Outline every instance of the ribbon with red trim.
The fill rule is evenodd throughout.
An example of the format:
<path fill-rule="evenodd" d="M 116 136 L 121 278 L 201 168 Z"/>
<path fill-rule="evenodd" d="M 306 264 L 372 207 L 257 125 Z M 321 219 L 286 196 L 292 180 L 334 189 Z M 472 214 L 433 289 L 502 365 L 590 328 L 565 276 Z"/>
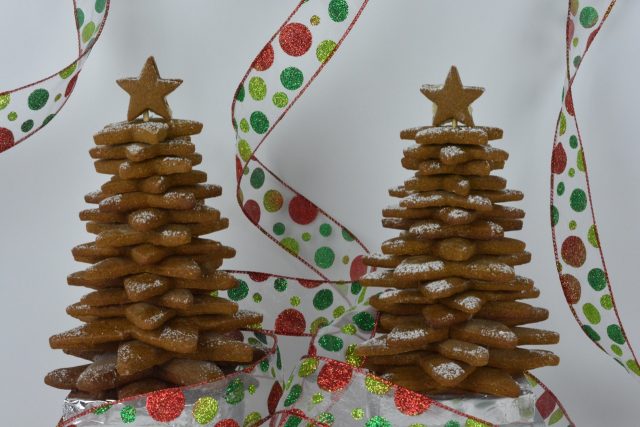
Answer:
<path fill-rule="evenodd" d="M 47 125 L 63 107 L 73 92 L 80 72 L 83 66 L 101 34 L 105 24 L 109 10 L 110 0 L 73 0 L 74 14 L 78 39 L 78 58 L 58 72 L 33 83 L 8 91 L 0 92 L 0 153 L 13 147 L 28 138 Z"/>
<path fill-rule="evenodd" d="M 612 285 L 609 280 L 597 228 L 591 194 L 584 150 L 584 142 L 579 130 L 572 93 L 573 83 L 586 54 L 605 22 L 616 2 L 608 0 L 591 0 L 587 3 L 570 1 L 566 29 L 566 72 L 563 90 L 563 102 L 556 128 L 551 165 L 551 218 L 554 249 L 561 284 L 567 301 L 578 323 L 589 338 L 602 350 L 609 355 L 634 376 L 640 376 L 640 366 L 626 335 L 615 304 Z"/>

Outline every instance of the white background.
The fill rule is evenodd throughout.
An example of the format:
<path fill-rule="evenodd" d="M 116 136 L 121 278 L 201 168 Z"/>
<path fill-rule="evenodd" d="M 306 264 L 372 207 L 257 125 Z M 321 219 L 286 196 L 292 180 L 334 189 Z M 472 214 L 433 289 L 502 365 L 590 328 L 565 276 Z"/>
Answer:
<path fill-rule="evenodd" d="M 535 280 L 542 293 L 539 303 L 553 313 L 545 326 L 561 332 L 562 342 L 554 349 L 562 358 L 560 367 L 537 372 L 564 403 L 578 426 L 637 426 L 636 405 L 640 384 L 601 352 L 580 332 L 565 303 L 555 270 L 550 233 L 548 199 L 550 150 L 560 100 L 563 70 L 566 0 L 477 1 L 373 0 L 338 54 L 272 136 L 260 158 L 304 194 L 348 225 L 371 249 L 394 233 L 380 228 L 381 208 L 390 202 L 385 190 L 400 183 L 409 175 L 399 165 L 403 144 L 398 137 L 400 129 L 429 122 L 432 106 L 417 90 L 422 83 L 441 83 L 450 65 L 457 64 L 465 84 L 485 86 L 486 92 L 474 105 L 476 123 L 505 128 L 503 146 L 512 154 L 503 173 L 511 187 L 525 191 L 526 223 L 517 237 L 526 240 L 535 260 L 519 271 Z M 80 77 L 76 91 L 61 114 L 43 132 L 0 156 L 0 406 L 3 426 L 54 426 L 65 392 L 46 387 L 41 379 L 49 370 L 74 363 L 70 358 L 48 348 L 48 336 L 77 325 L 63 310 L 83 293 L 66 285 L 65 275 L 81 268 L 70 256 L 72 246 L 90 240 L 76 214 L 85 207 L 83 195 L 98 188 L 106 178 L 95 173 L 87 151 L 92 145 L 91 135 L 105 124 L 125 119 L 128 98 L 113 80 L 137 74 L 146 57 L 154 53 L 163 76 L 183 78 L 186 83 L 169 97 L 175 116 L 204 122 L 204 134 L 194 140 L 204 156 L 202 168 L 209 173 L 209 182 L 222 184 L 227 192 L 214 202 L 231 220 L 231 227 L 216 237 L 237 248 L 239 254 L 227 267 L 306 275 L 304 270 L 252 227 L 239 210 L 234 197 L 234 137 L 230 122 L 229 107 L 235 88 L 254 56 L 294 7 L 295 0 L 144 0 L 130 1 L 114 0 L 106 30 Z M 640 2 L 619 2 L 584 64 L 573 92 L 583 134 L 602 241 L 620 310 L 632 342 L 640 345 L 637 268 L 639 228 L 636 219 L 640 203 L 636 168 L 640 150 L 636 137 L 640 63 L 638 49 Z M 1 47 L 0 92 L 34 81 L 59 70 L 73 59 L 76 47 L 71 1 L 0 0 L 0 33 Z"/>

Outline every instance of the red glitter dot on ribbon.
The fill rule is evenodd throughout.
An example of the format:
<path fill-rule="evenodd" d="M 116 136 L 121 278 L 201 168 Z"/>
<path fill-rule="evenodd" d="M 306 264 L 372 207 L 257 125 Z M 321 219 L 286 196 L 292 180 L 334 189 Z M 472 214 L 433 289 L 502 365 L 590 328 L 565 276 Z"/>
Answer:
<path fill-rule="evenodd" d="M 367 272 L 367 266 L 363 262 L 363 256 L 358 254 L 352 261 L 350 268 L 350 277 L 352 281 L 356 281 Z"/>
<path fill-rule="evenodd" d="M 570 88 L 567 92 L 565 96 L 565 106 L 568 114 L 572 116 L 575 116 L 574 105 L 573 106 L 572 93 L 572 89 Z"/>
<path fill-rule="evenodd" d="M 556 174 L 560 174 L 565 170 L 567 163 L 567 157 L 566 153 L 562 144 L 560 143 L 553 149 L 552 160 L 552 172 Z"/>
<path fill-rule="evenodd" d="M 270 414 L 274 413 L 276 409 L 280 399 L 283 393 L 283 390 L 279 382 L 275 382 L 273 385 L 268 397 L 268 410 Z"/>
<path fill-rule="evenodd" d="M 395 404 L 398 410 L 404 414 L 411 416 L 419 415 L 426 411 L 431 406 L 431 400 L 427 397 L 404 388 L 398 387 L 395 392 L 394 399 Z"/>
<path fill-rule="evenodd" d="M 556 406 L 556 402 L 554 397 L 551 392 L 547 390 L 540 397 L 536 402 L 536 407 L 542 418 L 545 419 L 550 416 Z"/>
<path fill-rule="evenodd" d="M 274 61 L 274 51 L 272 46 L 269 42 L 262 50 L 257 56 L 254 61 L 252 65 L 253 68 L 258 71 L 264 71 L 270 68 Z"/>
<path fill-rule="evenodd" d="M 259 223 L 261 215 L 260 205 L 254 200 L 248 200 L 244 205 L 244 210 L 249 219 L 255 224 Z"/>
<path fill-rule="evenodd" d="M 270 275 L 266 273 L 256 272 L 250 272 L 248 274 L 251 279 L 256 282 L 262 282 L 267 280 L 270 276 Z"/>
<path fill-rule="evenodd" d="M 312 35 L 309 29 L 304 24 L 298 23 L 289 23 L 281 31 L 279 37 L 279 43 L 285 53 L 292 56 L 302 56 L 310 49 L 312 42 Z"/>
<path fill-rule="evenodd" d="M 316 288 L 317 287 L 324 283 L 323 281 L 314 280 L 298 279 L 299 284 L 304 287 L 310 289 Z"/>
<path fill-rule="evenodd" d="M 300 195 L 297 195 L 290 200 L 288 210 L 289 214 L 293 221 L 299 224 L 304 225 L 308 224 L 314 221 L 318 214 L 318 208 L 308 200 L 304 197 Z"/>
<path fill-rule="evenodd" d="M 6 150 L 10 148 L 14 145 L 15 140 L 13 134 L 9 129 L 0 127 L 0 152 Z"/>
<path fill-rule="evenodd" d="M 569 304 L 575 304 L 580 301 L 581 293 L 581 286 L 580 282 L 577 278 L 572 275 L 568 274 L 564 274 L 560 276 L 561 285 L 566 299 Z"/>
<path fill-rule="evenodd" d="M 586 260 L 586 250 L 585 246 L 583 242 L 579 237 L 575 236 L 569 236 L 563 241 L 561 248 L 561 255 L 563 260 L 568 264 L 573 267 L 577 268 L 582 266 Z"/>
<path fill-rule="evenodd" d="M 185 397 L 183 393 L 180 389 L 166 389 L 151 394 L 147 397 L 146 408 L 150 416 L 155 420 L 161 422 L 169 422 L 179 417 L 185 408 Z"/>
<path fill-rule="evenodd" d="M 236 156 L 236 176 L 238 181 L 242 176 L 243 174 L 243 167 L 240 160 L 238 156 Z"/>
<path fill-rule="evenodd" d="M 75 87 L 79 74 L 78 72 L 70 81 L 69 81 L 65 90 L 65 94 L 64 95 L 65 97 L 69 97 L 73 91 Z"/>
<path fill-rule="evenodd" d="M 231 419 L 224 419 L 216 423 L 214 427 L 240 427 L 238 423 L 235 421 Z"/>
<path fill-rule="evenodd" d="M 335 392 L 343 389 L 348 385 L 351 380 L 352 374 L 352 368 L 344 364 L 336 362 L 328 361 L 321 369 L 317 379 L 318 386 L 325 391 Z"/>
<path fill-rule="evenodd" d="M 275 323 L 275 330 L 277 334 L 295 335 L 299 335 L 305 332 L 306 326 L 306 321 L 304 315 L 296 309 L 286 309 L 277 316 Z"/>

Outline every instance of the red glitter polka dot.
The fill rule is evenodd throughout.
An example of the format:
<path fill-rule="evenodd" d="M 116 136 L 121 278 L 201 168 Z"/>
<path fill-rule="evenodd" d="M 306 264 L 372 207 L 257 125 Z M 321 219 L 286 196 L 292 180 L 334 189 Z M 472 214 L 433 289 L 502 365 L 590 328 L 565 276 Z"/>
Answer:
<path fill-rule="evenodd" d="M 343 389 L 348 385 L 351 380 L 352 374 L 352 368 L 345 364 L 329 361 L 321 369 L 318 375 L 317 382 L 320 388 L 326 391 L 335 392 Z"/>
<path fill-rule="evenodd" d="M 543 419 L 545 419 L 550 416 L 556 406 L 556 402 L 554 396 L 547 389 L 540 397 L 536 402 L 536 407 Z"/>
<path fill-rule="evenodd" d="M 279 382 L 275 382 L 273 385 L 268 397 L 268 410 L 270 414 L 274 413 L 276 409 L 283 392 L 282 388 Z"/>
<path fill-rule="evenodd" d="M 251 279 L 256 282 L 262 282 L 267 280 L 270 276 L 270 275 L 266 273 L 254 272 L 247 273 Z"/>
<path fill-rule="evenodd" d="M 569 89 L 566 94 L 565 97 L 565 106 L 568 114 L 572 116 L 574 116 L 575 115 L 572 97 L 572 91 L 573 90 Z"/>
<path fill-rule="evenodd" d="M 280 45 L 284 52 L 292 56 L 300 56 L 306 53 L 310 49 L 312 42 L 312 35 L 309 29 L 304 25 L 300 23 L 290 23 L 285 26 L 280 33 L 279 40 Z"/>
<path fill-rule="evenodd" d="M 398 410 L 404 414 L 412 416 L 421 414 L 429 408 L 432 400 L 427 397 L 404 388 L 398 387 L 395 392 L 394 399 L 395 404 Z"/>
<path fill-rule="evenodd" d="M 240 425 L 235 421 L 231 419 L 223 419 L 214 425 L 214 427 L 240 427 Z"/>
<path fill-rule="evenodd" d="M 258 224 L 261 216 L 261 212 L 259 204 L 254 200 L 248 200 L 244 205 L 243 209 L 249 218 L 254 224 Z"/>
<path fill-rule="evenodd" d="M 13 146 L 15 141 L 14 138 L 13 134 L 9 129 L 0 127 L 0 151 L 3 151 Z"/>
<path fill-rule="evenodd" d="M 296 309 L 286 309 L 277 316 L 275 323 L 275 330 L 277 334 L 292 335 L 299 335 L 305 332 L 306 326 L 306 321 L 304 315 Z"/>
<path fill-rule="evenodd" d="M 323 281 L 312 280 L 298 279 L 299 284 L 304 287 L 310 289 L 316 288 L 317 287 L 324 283 Z"/>
<path fill-rule="evenodd" d="M 236 174 L 237 180 L 239 180 L 243 174 L 243 167 L 241 163 L 240 159 L 237 155 L 236 158 Z"/>
<path fill-rule="evenodd" d="M 179 417 L 183 411 L 185 406 L 185 397 L 183 393 L 180 389 L 167 389 L 153 393 L 147 397 L 146 405 L 147 411 L 154 420 L 161 422 L 169 422 Z"/>
<path fill-rule="evenodd" d="M 318 214 L 318 208 L 308 200 L 300 195 L 294 196 L 289 203 L 288 211 L 289 209 L 289 214 L 293 221 L 299 224 L 304 225 L 308 224 L 314 221 Z"/>
<path fill-rule="evenodd" d="M 553 149 L 552 160 L 552 172 L 556 174 L 560 174 L 565 170 L 567 163 L 567 157 L 566 153 L 562 144 L 560 143 Z"/>
<path fill-rule="evenodd" d="M 576 304 L 580 300 L 581 294 L 581 284 L 577 278 L 569 274 L 564 274 L 560 276 L 561 285 L 566 299 L 569 304 Z"/>
<path fill-rule="evenodd" d="M 67 97 L 72 93 L 75 87 L 79 73 L 78 73 L 69 81 L 67 87 L 66 87 L 64 96 Z"/>
<path fill-rule="evenodd" d="M 563 241 L 561 249 L 561 255 L 563 260 L 569 265 L 575 267 L 579 267 L 583 265 L 586 259 L 586 249 L 584 244 L 580 238 L 576 236 L 569 236 Z"/>
<path fill-rule="evenodd" d="M 367 266 L 363 262 L 363 255 L 359 255 L 353 259 L 350 268 L 350 277 L 352 281 L 356 281 L 367 272 Z"/>
<path fill-rule="evenodd" d="M 258 71 L 264 71 L 270 68 L 274 61 L 274 51 L 272 46 L 269 42 L 262 50 L 255 59 L 252 65 L 253 68 Z"/>

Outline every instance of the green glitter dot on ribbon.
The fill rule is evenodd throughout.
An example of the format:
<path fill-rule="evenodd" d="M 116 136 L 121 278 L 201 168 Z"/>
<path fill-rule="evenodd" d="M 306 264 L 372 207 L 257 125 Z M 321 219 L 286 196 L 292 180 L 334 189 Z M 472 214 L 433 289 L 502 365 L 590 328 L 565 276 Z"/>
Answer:
<path fill-rule="evenodd" d="M 570 199 L 570 205 L 573 210 L 577 212 L 581 212 L 585 210 L 587 206 L 587 198 L 586 194 L 583 190 L 579 189 L 575 189 L 571 194 Z"/>
<path fill-rule="evenodd" d="M 331 248 L 327 247 L 322 247 L 317 249 L 314 256 L 314 260 L 317 266 L 321 268 L 326 269 L 330 268 L 333 264 L 335 259 L 335 253 Z"/>
<path fill-rule="evenodd" d="M 332 425 L 335 421 L 335 416 L 332 414 L 327 412 L 323 412 L 318 416 L 317 420 L 321 423 L 327 424 L 328 425 Z"/>
<path fill-rule="evenodd" d="M 93 410 L 93 413 L 99 415 L 101 415 L 105 413 L 110 409 L 111 409 L 112 405 L 104 405 Z"/>
<path fill-rule="evenodd" d="M 552 226 L 554 226 L 558 224 L 559 220 L 559 211 L 556 206 L 551 206 L 551 218 Z"/>
<path fill-rule="evenodd" d="M 82 42 L 87 43 L 91 38 L 95 32 L 96 31 L 96 27 L 95 23 L 91 21 L 83 28 L 82 33 Z"/>
<path fill-rule="evenodd" d="M 316 56 L 318 60 L 322 63 L 326 62 L 331 55 L 335 49 L 337 45 L 334 41 L 330 40 L 323 40 L 318 46 L 316 50 Z"/>
<path fill-rule="evenodd" d="M 16 120 L 18 116 L 16 112 L 14 110 L 7 115 L 8 120 L 10 121 L 14 121 Z"/>
<path fill-rule="evenodd" d="M 612 352 L 618 356 L 622 356 L 623 352 L 623 351 L 618 345 L 614 344 L 612 344 L 610 348 L 611 348 Z"/>
<path fill-rule="evenodd" d="M 277 236 L 283 235 L 286 229 L 285 225 L 283 223 L 277 222 L 279 223 L 274 224 L 273 229 L 274 234 L 279 235 Z"/>
<path fill-rule="evenodd" d="M 594 225 L 592 225 L 589 229 L 587 235 L 587 239 L 591 245 L 595 248 L 599 247 L 598 237 L 597 239 L 596 229 Z"/>
<path fill-rule="evenodd" d="M 371 418 L 366 422 L 365 427 L 392 427 L 392 425 L 386 418 L 379 416 L 375 416 Z"/>
<path fill-rule="evenodd" d="M 299 243 L 294 239 L 290 237 L 288 237 L 281 240 L 280 243 L 287 251 L 294 255 L 298 255 L 299 251 Z"/>
<path fill-rule="evenodd" d="M 565 115 L 561 111 L 560 118 L 559 131 L 559 135 L 563 135 L 566 131 L 566 126 L 567 124 Z"/>
<path fill-rule="evenodd" d="M 288 283 L 287 279 L 281 278 L 276 278 L 274 282 L 274 287 L 276 291 L 281 292 L 285 291 L 287 288 Z"/>
<path fill-rule="evenodd" d="M 318 359 L 314 358 L 307 358 L 302 361 L 298 370 L 298 375 L 301 377 L 306 377 L 314 373 L 317 369 L 319 364 Z"/>
<path fill-rule="evenodd" d="M 299 306 L 301 302 L 301 298 L 298 296 L 292 296 L 290 299 L 290 304 L 294 307 L 295 307 Z"/>
<path fill-rule="evenodd" d="M 377 379 L 370 375 L 365 378 L 365 386 L 368 391 L 373 394 L 380 395 L 386 394 L 390 390 L 390 385 L 383 382 Z"/>
<path fill-rule="evenodd" d="M 42 126 L 46 126 L 55 116 L 55 114 L 49 114 L 43 121 Z"/>
<path fill-rule="evenodd" d="M 591 28 L 597 23 L 598 19 L 598 12 L 594 7 L 588 6 L 582 9 L 580 15 L 579 19 L 581 24 L 584 28 Z"/>
<path fill-rule="evenodd" d="M 265 359 L 266 360 L 261 361 L 260 364 L 260 370 L 263 372 L 267 372 L 269 368 L 269 361 Z"/>
<path fill-rule="evenodd" d="M 336 319 L 344 314 L 346 310 L 344 306 L 340 305 L 334 309 L 332 314 L 334 318 L 335 319 Z"/>
<path fill-rule="evenodd" d="M 362 285 L 360 283 L 356 281 L 357 282 L 352 282 L 350 290 L 353 296 L 354 295 L 358 295 L 362 289 Z"/>
<path fill-rule="evenodd" d="M 328 11 L 330 18 L 335 22 L 341 22 L 345 20 L 348 16 L 349 10 L 348 4 L 346 0 L 332 0 L 329 4 Z"/>
<path fill-rule="evenodd" d="M 313 395 L 311 401 L 315 404 L 321 403 L 324 399 L 324 397 L 322 393 L 318 392 Z"/>
<path fill-rule="evenodd" d="M 302 392 L 302 386 L 298 384 L 294 384 L 291 389 L 284 402 L 284 406 L 287 407 L 292 405 L 299 399 Z"/>
<path fill-rule="evenodd" d="M 79 28 L 83 25 L 85 17 L 83 10 L 79 8 L 77 8 L 75 12 L 77 28 Z"/>
<path fill-rule="evenodd" d="M 582 327 L 584 331 L 589 337 L 591 339 L 594 341 L 599 341 L 601 338 L 599 334 L 591 327 L 588 325 L 583 325 Z"/>
<path fill-rule="evenodd" d="M 600 299 L 600 303 L 602 307 L 606 310 L 611 310 L 613 307 L 613 301 L 610 294 L 604 294 Z"/>
<path fill-rule="evenodd" d="M 329 334 L 325 334 L 319 339 L 319 343 L 322 348 L 328 351 L 335 352 L 340 351 L 343 347 L 344 343 L 342 339 L 336 336 Z"/>
<path fill-rule="evenodd" d="M 254 425 L 262 419 L 262 415 L 258 412 L 252 412 L 246 416 L 243 422 L 243 427 L 248 427 Z"/>
<path fill-rule="evenodd" d="M 32 110 L 39 110 L 45 106 L 49 98 L 49 92 L 44 89 L 36 89 L 29 95 L 28 100 L 28 107 Z"/>
<path fill-rule="evenodd" d="M 247 297 L 249 290 L 248 284 L 242 280 L 237 280 L 237 287 L 233 288 L 228 291 L 228 296 L 231 300 L 235 301 L 239 301 Z"/>
<path fill-rule="evenodd" d="M 246 140 L 242 139 L 237 143 L 238 152 L 240 156 L 245 162 L 249 160 L 252 154 L 252 150 L 249 144 Z"/>
<path fill-rule="evenodd" d="M 261 302 L 263 298 L 262 298 L 261 294 L 256 292 L 256 293 L 253 294 L 252 298 L 255 303 L 259 303 Z"/>
<path fill-rule="evenodd" d="M 26 132 L 30 131 L 33 127 L 34 123 L 33 120 L 29 119 L 22 123 L 21 128 L 22 132 Z"/>
<path fill-rule="evenodd" d="M 328 289 L 324 289 L 317 292 L 313 299 L 313 303 L 314 307 L 318 310 L 324 310 L 332 305 L 334 299 L 332 291 Z"/>
<path fill-rule="evenodd" d="M 626 362 L 627 367 L 634 373 L 639 376 L 640 376 L 640 367 L 636 361 L 632 359 L 631 359 Z"/>
<path fill-rule="evenodd" d="M 265 174 L 262 168 L 257 168 L 253 170 L 253 171 L 250 178 L 250 183 L 254 189 L 258 189 L 261 188 L 264 183 L 265 179 Z"/>
<path fill-rule="evenodd" d="M 265 82 L 262 78 L 258 77 L 252 77 L 249 82 L 248 88 L 250 96 L 255 100 L 259 101 L 263 100 L 266 96 L 267 92 L 267 86 Z"/>
<path fill-rule="evenodd" d="M 301 418 L 294 416 L 290 416 L 287 420 L 284 426 L 285 427 L 297 427 L 301 424 L 302 420 Z"/>
<path fill-rule="evenodd" d="M 587 278 L 590 285 L 594 290 L 599 291 L 603 290 L 606 286 L 606 278 L 605 274 L 603 270 L 599 268 L 594 268 L 589 271 Z"/>
<path fill-rule="evenodd" d="M 321 328 L 326 326 L 329 324 L 329 320 L 325 317 L 324 316 L 320 316 L 311 323 L 310 327 L 310 331 L 313 335 L 314 334 Z"/>
<path fill-rule="evenodd" d="M 97 13 L 101 13 L 104 12 L 106 5 L 106 0 L 96 0 L 95 5 L 95 10 Z"/>
<path fill-rule="evenodd" d="M 352 418 L 355 420 L 360 420 L 364 417 L 365 413 L 363 409 L 361 408 L 354 408 L 351 413 Z"/>
<path fill-rule="evenodd" d="M 7 107 L 10 103 L 11 99 L 11 97 L 9 93 L 5 93 L 7 94 L 0 95 L 0 110 L 2 110 Z"/>
<path fill-rule="evenodd" d="M 310 241 L 312 237 L 310 233 L 306 232 L 303 232 L 301 236 L 302 240 L 306 242 Z"/>
<path fill-rule="evenodd" d="M 227 386 L 225 393 L 224 399 L 228 404 L 233 405 L 240 403 L 244 398 L 244 384 L 241 379 L 237 378 L 231 381 Z"/>
<path fill-rule="evenodd" d="M 584 314 L 588 321 L 592 324 L 599 324 L 601 320 L 601 316 L 598 310 L 594 305 L 590 303 L 587 303 L 583 305 L 582 309 Z"/>
<path fill-rule="evenodd" d="M 330 236 L 332 232 L 332 228 L 330 224 L 324 223 L 321 226 L 320 224 L 319 230 L 320 234 L 324 237 L 326 237 Z"/>
<path fill-rule="evenodd" d="M 259 111 L 256 111 L 251 114 L 250 118 L 250 122 L 251 126 L 256 133 L 261 134 L 266 133 L 269 127 L 269 120 L 263 112 Z"/>
<path fill-rule="evenodd" d="M 245 90 L 243 85 L 241 83 L 238 87 L 238 88 L 236 91 L 235 99 L 240 102 L 241 102 L 244 100 L 245 96 Z"/>
<path fill-rule="evenodd" d="M 120 416 L 123 423 L 131 423 L 135 421 L 136 419 L 136 409 L 132 406 L 128 405 L 124 407 L 123 407 L 121 411 L 120 412 Z"/>
<path fill-rule="evenodd" d="M 578 147 L 578 139 L 576 135 L 572 135 L 569 139 L 569 141 L 570 147 L 574 149 Z"/>
<path fill-rule="evenodd" d="M 565 184 L 562 182 L 560 182 L 557 186 L 557 190 L 556 190 L 558 195 L 561 196 L 564 194 L 565 188 Z"/>
<path fill-rule="evenodd" d="M 277 92 L 272 96 L 272 101 L 275 106 L 279 108 L 283 108 L 288 104 L 289 100 L 287 95 L 283 92 Z"/>
<path fill-rule="evenodd" d="M 249 122 L 244 118 L 240 120 L 239 126 L 240 130 L 245 133 L 249 132 L 250 128 Z"/>
<path fill-rule="evenodd" d="M 355 325 L 349 323 L 343 326 L 342 326 L 341 330 L 344 334 L 349 335 L 354 335 L 357 331 Z"/>
<path fill-rule="evenodd" d="M 357 326 L 365 332 L 369 332 L 373 330 L 375 323 L 375 318 L 369 313 L 364 311 L 354 315 L 352 319 Z"/>
<path fill-rule="evenodd" d="M 295 67 L 288 67 L 281 72 L 280 79 L 282 84 L 286 89 L 291 90 L 295 90 L 301 87 L 304 81 L 304 76 L 302 71 Z"/>
<path fill-rule="evenodd" d="M 212 397 L 206 396 L 198 399 L 193 407 L 192 413 L 194 418 L 196 422 L 203 425 L 212 422 L 218 412 L 218 401 Z"/>
<path fill-rule="evenodd" d="M 342 235 L 345 240 L 349 242 L 353 241 L 354 239 L 354 237 L 348 230 L 344 229 L 342 231 Z"/>
<path fill-rule="evenodd" d="M 611 340 L 620 345 L 623 345 L 626 341 L 624 336 L 622 330 L 619 325 L 615 324 L 612 324 L 607 327 L 607 334 Z"/>

